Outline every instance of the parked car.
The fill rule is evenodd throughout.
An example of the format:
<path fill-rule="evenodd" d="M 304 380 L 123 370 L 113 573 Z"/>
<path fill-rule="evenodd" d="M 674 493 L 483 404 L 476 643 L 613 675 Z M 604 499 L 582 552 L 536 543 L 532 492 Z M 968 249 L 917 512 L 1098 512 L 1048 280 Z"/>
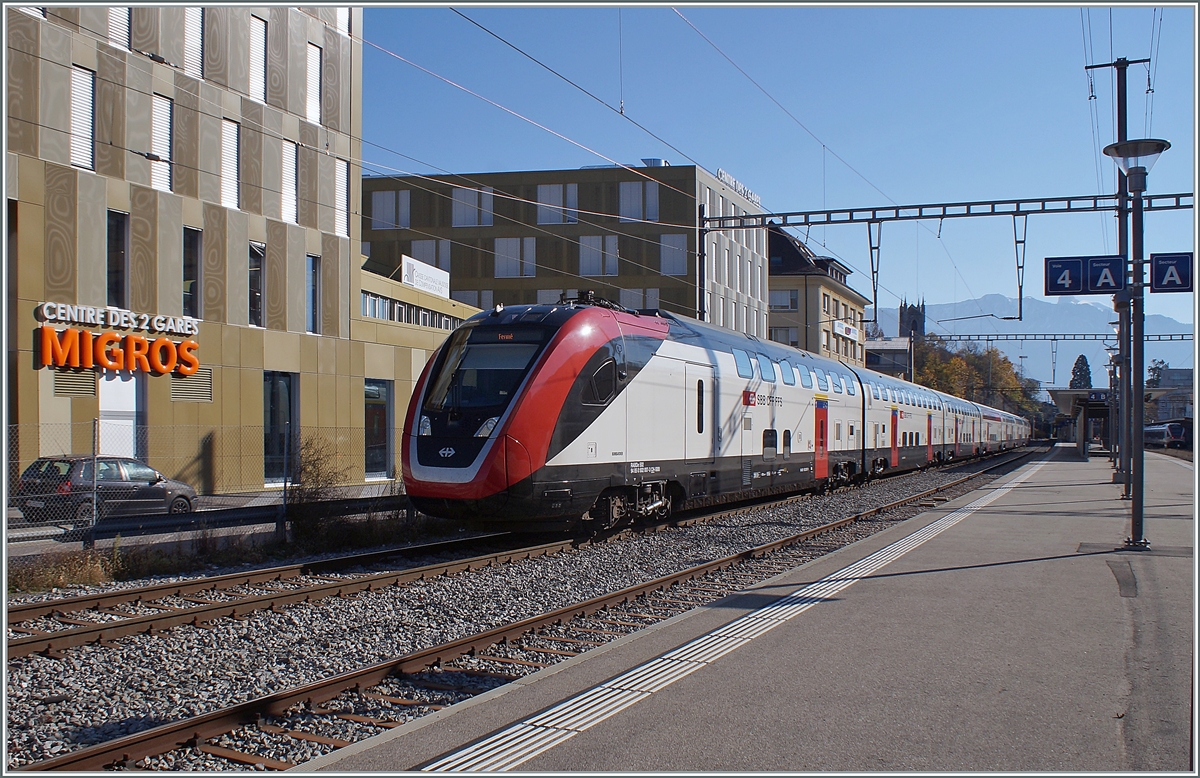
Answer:
<path fill-rule="evenodd" d="M 93 523 L 93 483 L 96 488 L 95 502 L 99 517 L 191 512 L 195 506 L 196 491 L 188 484 L 169 478 L 142 462 L 132 458 L 106 456 L 96 457 L 97 471 L 93 482 L 91 454 L 38 458 L 22 473 L 13 502 L 27 520 L 34 522 L 63 521 L 85 526 Z"/>

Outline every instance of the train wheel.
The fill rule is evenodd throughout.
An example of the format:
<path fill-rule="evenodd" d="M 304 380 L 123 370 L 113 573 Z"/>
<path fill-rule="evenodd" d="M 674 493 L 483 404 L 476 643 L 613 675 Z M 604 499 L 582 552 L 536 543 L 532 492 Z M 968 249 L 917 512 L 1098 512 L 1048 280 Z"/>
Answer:
<path fill-rule="evenodd" d="M 673 509 L 673 502 L 672 495 L 668 489 L 664 494 L 662 499 L 663 505 L 658 508 L 655 513 L 657 519 L 662 520 L 666 520 L 671 516 Z"/>

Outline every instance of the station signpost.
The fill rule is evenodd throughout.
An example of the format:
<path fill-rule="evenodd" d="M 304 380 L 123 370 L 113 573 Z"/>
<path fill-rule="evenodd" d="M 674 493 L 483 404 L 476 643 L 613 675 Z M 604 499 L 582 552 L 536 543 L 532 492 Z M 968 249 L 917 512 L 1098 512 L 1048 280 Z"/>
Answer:
<path fill-rule="evenodd" d="M 1127 260 L 1124 255 L 1102 255 L 1071 257 L 1045 258 L 1044 291 L 1045 296 L 1114 294 L 1126 288 Z"/>
<path fill-rule="evenodd" d="M 1185 253 L 1159 253 L 1150 255 L 1151 274 L 1150 279 L 1150 292 L 1193 292 L 1192 272 L 1193 262 L 1193 255 L 1191 251 Z"/>

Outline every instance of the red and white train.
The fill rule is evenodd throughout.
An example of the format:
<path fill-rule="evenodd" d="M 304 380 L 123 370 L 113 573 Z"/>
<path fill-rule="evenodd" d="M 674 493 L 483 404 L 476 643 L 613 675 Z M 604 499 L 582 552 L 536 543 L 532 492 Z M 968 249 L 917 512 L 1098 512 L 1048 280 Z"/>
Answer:
<path fill-rule="evenodd" d="M 502 307 L 475 315 L 451 334 L 424 369 L 410 401 L 403 432 L 403 480 L 408 495 L 420 511 L 478 526 L 524 531 L 613 526 L 676 509 L 769 494 L 814 489 L 1026 445 L 1031 425 L 1021 417 L 790 347 L 663 312 L 635 312 L 590 299 L 554 305 Z"/>

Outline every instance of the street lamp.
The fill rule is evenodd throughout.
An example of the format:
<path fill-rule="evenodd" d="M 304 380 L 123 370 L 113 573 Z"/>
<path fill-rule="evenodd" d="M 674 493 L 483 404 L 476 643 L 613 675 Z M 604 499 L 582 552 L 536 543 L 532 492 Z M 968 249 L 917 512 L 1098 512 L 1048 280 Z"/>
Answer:
<path fill-rule="evenodd" d="M 1144 256 L 1143 193 L 1146 188 L 1146 175 L 1158 157 L 1172 145 L 1168 141 L 1157 139 L 1124 140 L 1108 145 L 1103 150 L 1104 154 L 1113 158 L 1127 178 L 1128 190 L 1134 197 L 1132 216 L 1132 323 L 1131 342 L 1132 352 L 1130 409 L 1132 418 L 1131 462 L 1132 502 L 1131 536 L 1127 540 L 1127 546 L 1148 547 L 1149 543 L 1144 537 L 1144 404 L 1145 382 L 1144 347 Z"/>

